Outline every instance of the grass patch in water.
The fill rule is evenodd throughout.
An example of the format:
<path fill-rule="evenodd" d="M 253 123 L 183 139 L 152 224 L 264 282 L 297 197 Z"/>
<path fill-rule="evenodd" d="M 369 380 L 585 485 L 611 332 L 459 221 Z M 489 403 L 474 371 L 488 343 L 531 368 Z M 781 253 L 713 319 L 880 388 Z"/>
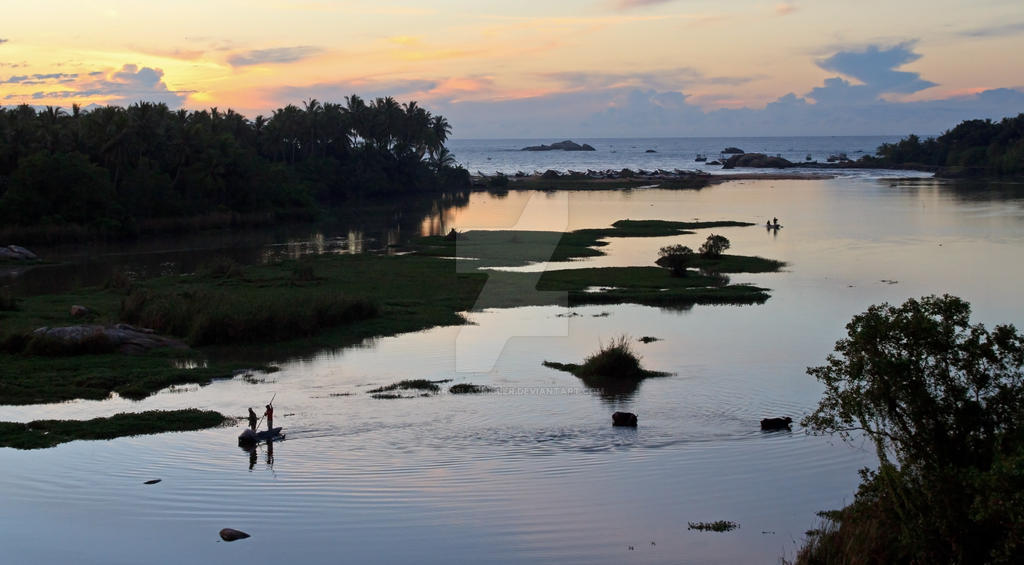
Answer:
<path fill-rule="evenodd" d="M 582 364 L 567 364 L 545 361 L 544 365 L 556 369 L 570 372 L 581 379 L 613 378 L 617 379 L 638 380 L 651 377 L 667 376 L 669 373 L 647 370 L 640 365 L 641 357 L 632 350 L 631 338 L 624 335 L 614 339 L 607 345 L 602 345 L 599 351 L 587 357 Z"/>
<path fill-rule="evenodd" d="M 437 383 L 442 381 L 433 381 L 425 379 L 411 379 L 407 380 L 403 380 L 399 382 L 366 391 L 371 394 L 378 393 L 383 393 L 398 390 L 423 390 L 431 392 L 439 392 L 440 388 Z"/>
<path fill-rule="evenodd" d="M 739 524 L 735 522 L 724 520 L 719 520 L 712 522 L 688 522 L 688 530 L 708 531 L 719 532 L 725 532 L 733 530 L 739 527 Z"/>
<path fill-rule="evenodd" d="M 452 394 L 476 394 L 493 392 L 495 389 L 491 387 L 483 385 L 479 385 L 468 383 L 460 383 L 450 387 L 448 391 Z"/>
<path fill-rule="evenodd" d="M 150 411 L 139 413 L 122 413 L 106 418 L 96 418 L 84 421 L 68 420 L 39 420 L 27 423 L 0 422 L 0 447 L 12 447 L 18 449 L 34 449 L 47 448 L 75 440 L 107 440 L 121 437 L 179 431 L 194 431 L 223 425 L 234 420 L 217 412 L 194 409 L 169 411 Z"/>
<path fill-rule="evenodd" d="M 498 230 L 494 231 L 473 231 L 462 233 L 456 241 L 448 241 L 442 236 L 431 236 L 418 239 L 414 245 L 420 254 L 447 257 L 473 257 L 473 267 L 520 266 L 541 261 L 566 261 L 574 259 L 604 255 L 599 248 L 608 245 L 603 239 L 621 237 L 661 237 L 695 233 L 691 230 L 724 227 L 741 227 L 755 225 L 747 222 L 727 221 L 688 222 L 656 220 L 627 220 L 618 220 L 609 228 L 583 229 L 567 232 Z"/>
<path fill-rule="evenodd" d="M 647 378 L 670 376 L 671 373 L 649 370 L 641 367 L 641 357 L 632 350 L 630 337 L 624 335 L 612 340 L 607 346 L 602 345 L 599 351 L 587 357 L 582 364 L 578 364 L 543 361 L 544 366 L 558 370 L 569 372 L 580 379 L 586 386 L 599 392 L 602 397 L 608 399 L 621 399 L 634 394 L 643 380 Z"/>

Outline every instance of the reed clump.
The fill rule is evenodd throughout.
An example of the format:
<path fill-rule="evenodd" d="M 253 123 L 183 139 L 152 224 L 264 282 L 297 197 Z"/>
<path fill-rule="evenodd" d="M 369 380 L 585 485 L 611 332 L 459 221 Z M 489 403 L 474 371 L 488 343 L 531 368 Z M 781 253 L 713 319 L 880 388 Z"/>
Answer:
<path fill-rule="evenodd" d="M 373 301 L 363 298 L 353 298 L 327 293 L 293 295 L 288 293 L 248 295 L 244 292 L 215 289 L 204 289 L 184 291 L 139 289 L 128 295 L 122 302 L 121 319 L 136 325 L 153 329 L 158 332 L 183 337 L 193 346 L 224 345 L 257 341 L 275 341 L 315 335 L 324 329 L 375 317 L 379 314 L 379 308 Z"/>

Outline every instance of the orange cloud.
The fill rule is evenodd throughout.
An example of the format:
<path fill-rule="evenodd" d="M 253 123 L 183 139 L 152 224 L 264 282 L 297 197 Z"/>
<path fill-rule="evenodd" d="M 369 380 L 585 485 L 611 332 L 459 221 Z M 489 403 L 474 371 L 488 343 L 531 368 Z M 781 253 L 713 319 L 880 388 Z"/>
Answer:
<path fill-rule="evenodd" d="M 789 3 L 779 3 L 774 8 L 775 15 L 784 16 L 794 13 L 798 10 L 796 5 Z"/>

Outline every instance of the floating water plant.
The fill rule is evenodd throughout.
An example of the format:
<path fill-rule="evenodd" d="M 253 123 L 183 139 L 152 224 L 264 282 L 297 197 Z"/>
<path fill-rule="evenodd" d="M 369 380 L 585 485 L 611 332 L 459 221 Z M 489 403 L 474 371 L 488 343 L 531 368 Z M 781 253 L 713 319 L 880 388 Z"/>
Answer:
<path fill-rule="evenodd" d="M 688 530 L 708 531 L 719 532 L 724 532 L 733 530 L 739 527 L 739 524 L 735 522 L 724 520 L 719 520 L 712 522 L 688 522 Z"/>

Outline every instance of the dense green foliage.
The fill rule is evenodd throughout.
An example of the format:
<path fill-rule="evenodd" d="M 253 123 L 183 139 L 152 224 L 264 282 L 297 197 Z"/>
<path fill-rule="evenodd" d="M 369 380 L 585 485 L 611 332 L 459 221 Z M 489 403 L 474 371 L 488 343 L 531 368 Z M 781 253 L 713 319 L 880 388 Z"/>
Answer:
<path fill-rule="evenodd" d="M 704 258 L 716 258 L 721 256 L 724 252 L 730 248 L 731 244 L 729 240 L 724 236 L 711 234 L 701 246 L 698 251 Z"/>
<path fill-rule="evenodd" d="M 1024 338 L 1011 326 L 998 325 L 990 332 L 981 325 L 970 325 L 970 306 L 960 298 L 948 296 L 912 299 L 897 308 L 884 303 L 854 317 L 847 327 L 848 337 L 838 342 L 826 365 L 808 369 L 826 388 L 818 408 L 802 422 L 818 433 L 863 434 L 874 443 L 881 464 L 878 471 L 862 471 L 862 483 L 853 503 L 842 511 L 826 515 L 826 527 L 812 538 L 797 562 L 810 563 L 1019 563 L 1024 549 Z"/>
<path fill-rule="evenodd" d="M 946 173 L 991 176 L 1018 176 L 1024 174 L 1024 113 L 1015 117 L 1005 118 L 999 122 L 988 120 L 967 120 L 936 138 L 922 139 L 914 134 L 895 143 L 885 143 L 877 149 L 877 157 L 864 157 L 861 161 L 866 164 L 882 166 L 921 165 L 947 168 Z"/>
<path fill-rule="evenodd" d="M 693 258 L 693 251 L 690 247 L 679 244 L 675 245 L 665 246 L 659 249 L 659 257 L 658 264 L 671 270 L 672 275 L 678 277 L 685 276 L 687 267 L 689 266 Z"/>
<path fill-rule="evenodd" d="M 454 166 L 454 159 L 444 146 L 451 129 L 447 121 L 412 103 L 400 104 L 388 96 L 367 103 L 357 96 L 350 96 L 345 105 L 308 100 L 301 109 L 292 104 L 251 121 L 231 110 L 172 111 L 164 104 L 138 103 L 126 108 L 110 106 L 81 112 L 76 105 L 69 114 L 52 106 L 38 112 L 28 105 L 0 109 L 0 221 L 9 226 L 85 226 L 105 234 L 130 235 L 155 225 L 153 220 L 209 214 L 253 215 L 267 212 L 282 217 L 308 217 L 318 205 L 337 205 L 356 195 L 468 188 L 468 172 Z"/>
<path fill-rule="evenodd" d="M 96 418 L 85 421 L 63 420 L 40 420 L 24 423 L 0 422 L 0 447 L 11 447 L 19 449 L 35 449 L 52 447 L 62 443 L 77 440 L 107 440 L 120 437 L 178 431 L 192 431 L 224 425 L 232 420 L 217 412 L 187 409 L 171 411 L 150 411 L 139 413 L 120 413 L 108 418 Z"/>

